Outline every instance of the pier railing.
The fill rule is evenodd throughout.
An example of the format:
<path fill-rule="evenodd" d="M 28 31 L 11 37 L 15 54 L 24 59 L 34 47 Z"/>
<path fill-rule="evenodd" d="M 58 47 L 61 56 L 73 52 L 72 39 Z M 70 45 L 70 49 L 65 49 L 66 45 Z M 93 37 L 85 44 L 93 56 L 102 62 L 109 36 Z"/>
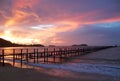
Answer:
<path fill-rule="evenodd" d="M 22 67 L 23 62 L 29 63 L 33 62 L 31 63 L 41 63 L 39 62 L 46 63 L 62 63 L 66 60 L 65 59 L 77 56 L 79 56 L 87 54 L 91 52 L 93 52 L 104 49 L 109 48 L 111 47 L 109 46 L 100 46 L 98 47 L 81 48 L 75 48 L 77 47 L 71 48 L 55 48 L 52 50 L 48 49 L 50 48 L 45 48 L 42 50 L 37 49 L 39 48 L 35 49 L 11 49 L 7 50 L 7 51 L 6 53 L 6 49 L 1 49 L 0 52 L 0 62 L 3 67 L 5 64 L 5 60 L 8 59 L 12 60 L 13 64 L 14 65 L 16 61 L 19 61 Z"/>

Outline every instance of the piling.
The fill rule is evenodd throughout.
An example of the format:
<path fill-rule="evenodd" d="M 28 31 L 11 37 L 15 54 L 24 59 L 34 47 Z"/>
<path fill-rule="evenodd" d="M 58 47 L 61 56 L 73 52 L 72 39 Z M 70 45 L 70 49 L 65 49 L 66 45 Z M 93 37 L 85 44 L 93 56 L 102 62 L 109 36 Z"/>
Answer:
<path fill-rule="evenodd" d="M 38 48 L 37 51 L 37 64 L 38 62 L 38 57 L 39 59 L 38 52 Z"/>
<path fill-rule="evenodd" d="M 44 57 L 43 55 L 44 59 L 44 64 L 46 61 L 46 57 L 45 59 L 46 55 L 45 56 L 46 52 L 46 49 L 44 47 Z"/>
<path fill-rule="evenodd" d="M 54 47 L 54 51 L 53 54 L 54 52 L 53 57 L 53 62 L 55 63 L 56 62 L 55 59 L 55 55 L 56 51 Z"/>
<path fill-rule="evenodd" d="M 22 68 L 22 52 L 23 50 L 21 48 L 20 52 L 21 50 L 21 55 L 19 56 L 21 56 L 20 60 L 21 66 Z"/>
<path fill-rule="evenodd" d="M 59 60 L 59 63 L 62 63 L 63 61 L 63 57 L 64 59 L 69 58 L 73 56 L 76 56 L 86 54 L 90 52 L 92 52 L 100 50 L 104 48 L 104 49 L 108 47 L 98 47 L 94 48 L 92 47 L 90 48 L 58 48 L 60 49 L 55 48 L 52 50 L 47 49 L 49 48 L 44 48 L 44 51 L 38 51 L 38 49 L 33 49 L 35 50 L 31 52 L 30 53 L 28 49 L 21 49 L 18 50 L 12 49 L 12 54 L 10 54 L 12 58 L 13 62 L 13 66 L 15 63 L 15 61 L 16 59 L 20 61 L 21 66 L 22 68 L 23 59 L 24 61 L 24 58 L 27 63 L 31 61 L 32 60 L 32 63 L 37 63 L 42 60 L 40 59 L 43 58 L 42 61 L 43 62 L 45 63 L 46 62 L 48 63 L 49 62 L 49 58 L 53 57 L 52 58 L 52 62 L 54 63 L 58 62 L 56 59 L 57 57 Z M 5 53 L 4 49 L 1 49 L 0 60 L 0 61 L 2 65 L 3 66 L 4 66 L 4 62 L 5 58 L 7 55 L 5 55 Z M 26 51 L 24 53 L 24 50 Z M 21 51 L 19 52 L 16 51 Z M 30 58 L 31 60 L 29 60 Z"/>
<path fill-rule="evenodd" d="M 4 63 L 4 50 L 2 50 L 2 66 L 6 65 Z"/>
<path fill-rule="evenodd" d="M 26 60 L 28 64 L 28 49 L 26 49 Z"/>
<path fill-rule="evenodd" d="M 15 55 L 15 49 L 13 49 L 13 65 L 14 67 L 16 57 L 14 57 L 18 54 Z"/>
<path fill-rule="evenodd" d="M 36 50 L 34 49 L 33 57 L 34 61 L 33 60 L 34 64 L 36 62 L 35 58 L 36 58 L 35 52 L 36 54 Z"/>

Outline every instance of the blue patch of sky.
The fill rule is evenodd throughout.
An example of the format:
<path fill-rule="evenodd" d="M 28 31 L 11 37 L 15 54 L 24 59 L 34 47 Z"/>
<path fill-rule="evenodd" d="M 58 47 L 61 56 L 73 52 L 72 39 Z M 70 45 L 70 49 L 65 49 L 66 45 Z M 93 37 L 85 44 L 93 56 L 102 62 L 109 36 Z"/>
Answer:
<path fill-rule="evenodd" d="M 94 26 L 96 26 L 108 28 L 116 27 L 120 27 L 120 22 L 113 22 L 111 23 L 104 23 L 94 24 Z"/>

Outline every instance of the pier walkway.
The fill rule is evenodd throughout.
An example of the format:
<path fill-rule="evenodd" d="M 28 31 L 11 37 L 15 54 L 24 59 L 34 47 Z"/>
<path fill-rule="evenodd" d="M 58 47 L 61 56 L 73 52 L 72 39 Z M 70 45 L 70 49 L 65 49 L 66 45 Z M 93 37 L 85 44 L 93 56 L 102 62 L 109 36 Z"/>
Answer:
<path fill-rule="evenodd" d="M 31 49 L 13 49 L 8 50 L 4 49 L 0 49 L 0 62 L 2 65 L 3 66 L 4 66 L 5 60 L 8 59 L 12 60 L 13 64 L 14 65 L 16 61 L 19 61 L 22 67 L 23 62 L 28 63 L 30 62 L 35 63 L 41 63 L 39 62 L 46 63 L 61 63 L 65 62 L 67 58 L 75 57 L 78 56 L 85 55 L 92 52 L 98 51 L 103 49 L 112 48 L 109 46 L 98 46 L 96 47 L 91 47 L 79 48 L 73 47 L 75 48 L 61 48 L 57 49 L 55 48 L 52 50 L 51 50 L 48 48 L 43 48 L 43 50 L 42 51 L 38 49 L 32 49 L 34 51 L 31 51 Z M 10 51 L 10 52 L 8 55 L 7 53 Z"/>

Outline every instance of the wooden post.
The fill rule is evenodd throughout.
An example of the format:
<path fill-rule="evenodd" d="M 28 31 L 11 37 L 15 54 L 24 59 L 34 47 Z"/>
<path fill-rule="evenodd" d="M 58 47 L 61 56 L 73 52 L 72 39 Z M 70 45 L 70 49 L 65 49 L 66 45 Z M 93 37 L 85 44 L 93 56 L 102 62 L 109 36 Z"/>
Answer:
<path fill-rule="evenodd" d="M 2 50 L 2 66 L 6 65 L 4 63 L 4 50 Z"/>
<path fill-rule="evenodd" d="M 69 58 L 71 53 L 71 48 L 68 49 L 69 54 Z"/>
<path fill-rule="evenodd" d="M 35 59 L 36 56 L 35 55 L 36 51 L 35 53 L 35 48 L 34 50 L 34 57 L 33 55 L 34 62 L 34 64 L 36 60 Z"/>
<path fill-rule="evenodd" d="M 67 58 L 67 48 L 65 48 L 65 53 Z"/>
<path fill-rule="evenodd" d="M 72 50 L 72 48 L 70 48 L 69 52 L 71 53 L 69 54 L 71 58 Z"/>
<path fill-rule="evenodd" d="M 78 56 L 78 49 L 76 47 L 76 56 Z"/>
<path fill-rule="evenodd" d="M 26 49 L 26 60 L 28 64 L 28 49 Z"/>
<path fill-rule="evenodd" d="M 44 47 L 44 56 L 43 54 L 44 60 L 44 64 L 46 62 L 45 55 L 45 51 L 46 53 L 45 49 L 46 50 Z"/>
<path fill-rule="evenodd" d="M 37 64 L 38 62 L 38 57 L 39 59 L 38 52 L 38 48 L 37 51 Z"/>
<path fill-rule="evenodd" d="M 75 49 L 73 47 L 72 52 L 72 56 L 76 55 L 75 54 L 74 51 Z"/>
<path fill-rule="evenodd" d="M 85 48 L 83 48 L 83 56 L 85 52 Z"/>
<path fill-rule="evenodd" d="M 68 52 L 68 58 L 70 53 L 69 50 L 69 49 L 68 47 L 67 54 Z"/>
<path fill-rule="evenodd" d="M 72 55 L 72 47 L 70 50 L 70 58 Z"/>
<path fill-rule="evenodd" d="M 76 48 L 76 54 L 78 57 L 78 48 Z"/>
<path fill-rule="evenodd" d="M 79 48 L 77 50 L 79 56 L 80 51 L 79 53 Z"/>
<path fill-rule="evenodd" d="M 56 62 L 55 59 L 55 52 L 56 52 L 54 47 L 54 53 L 53 51 L 54 55 L 53 53 L 53 58 L 54 64 Z"/>
<path fill-rule="evenodd" d="M 60 48 L 59 50 L 60 54 L 59 52 L 60 59 L 60 63 L 62 63 L 62 50 Z"/>
<path fill-rule="evenodd" d="M 75 47 L 74 51 L 74 55 L 75 57 L 77 53 L 75 52 L 77 51 Z"/>
<path fill-rule="evenodd" d="M 76 49 L 72 48 L 72 56 L 74 56 L 74 50 Z"/>
<path fill-rule="evenodd" d="M 22 66 L 22 48 L 21 51 L 21 61 L 20 59 L 21 63 L 21 68 Z"/>
<path fill-rule="evenodd" d="M 64 48 L 64 55 L 66 59 L 67 57 L 66 48 Z"/>
<path fill-rule="evenodd" d="M 79 55 L 83 54 L 82 53 L 82 51 L 80 47 L 79 49 Z"/>
<path fill-rule="evenodd" d="M 43 55 L 43 52 L 40 52 L 40 56 L 42 59 Z"/>
<path fill-rule="evenodd" d="M 46 52 L 47 56 L 46 54 L 47 59 L 46 57 L 46 62 L 48 62 L 48 48 L 47 47 Z"/>
<path fill-rule="evenodd" d="M 67 52 L 68 50 L 68 58 L 70 55 L 70 49 L 68 48 Z"/>
<path fill-rule="evenodd" d="M 65 48 L 65 52 L 67 58 L 68 57 L 67 48 Z"/>
<path fill-rule="evenodd" d="M 73 56 L 76 56 L 76 48 L 74 48 L 73 51 Z"/>
<path fill-rule="evenodd" d="M 1 53 L 0 55 L 0 62 L 1 64 L 2 57 Z M 1 52 L 1 49 L 0 51 Z"/>
<path fill-rule="evenodd" d="M 13 49 L 13 67 L 15 63 L 15 49 Z"/>

